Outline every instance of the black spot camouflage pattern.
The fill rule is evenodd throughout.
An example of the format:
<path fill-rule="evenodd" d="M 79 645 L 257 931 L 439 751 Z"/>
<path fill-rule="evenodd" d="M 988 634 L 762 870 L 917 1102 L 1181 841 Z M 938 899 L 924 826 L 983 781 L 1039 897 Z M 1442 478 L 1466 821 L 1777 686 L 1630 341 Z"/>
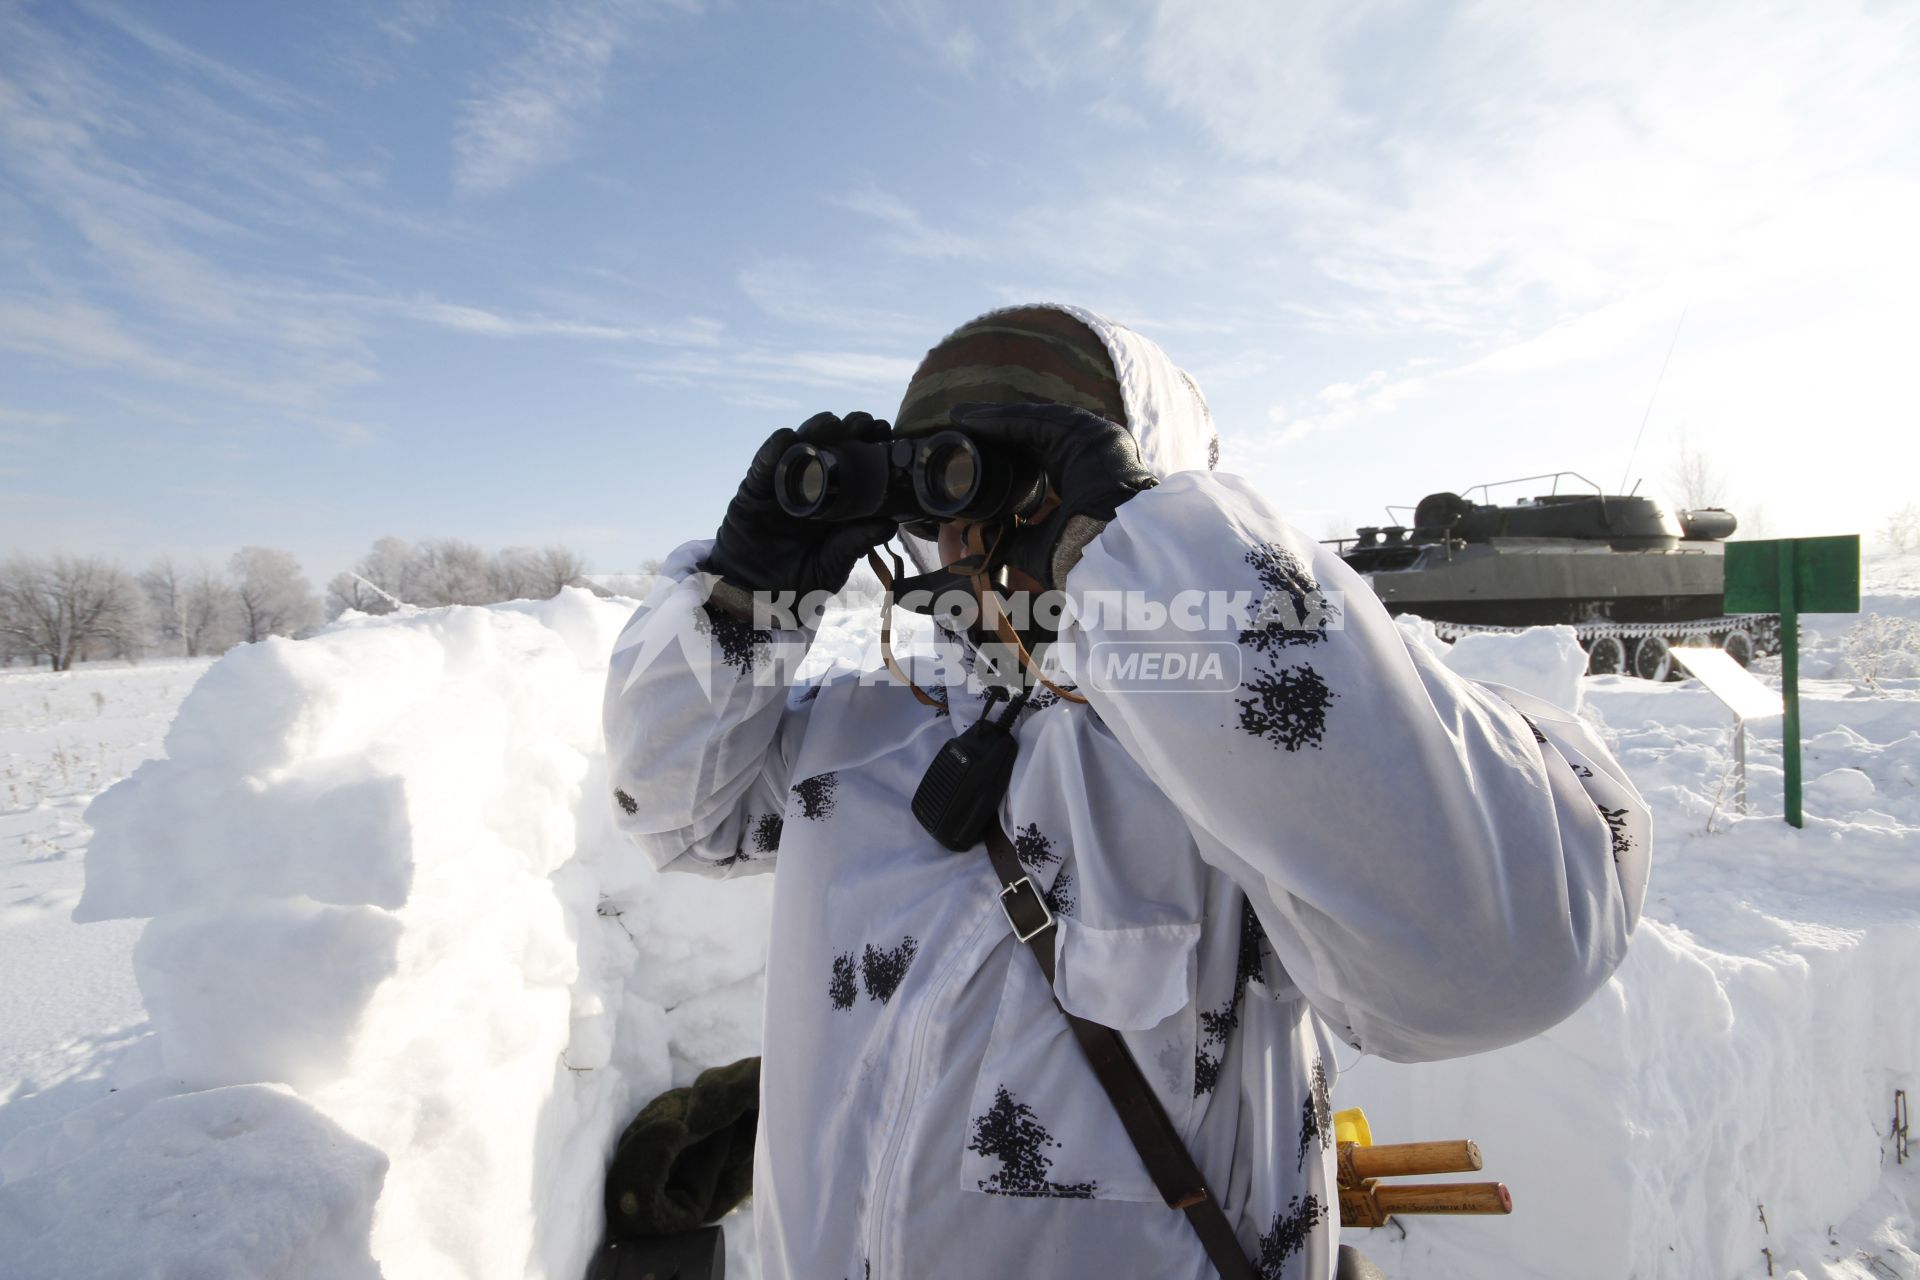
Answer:
<path fill-rule="evenodd" d="M 1297 1171 L 1304 1171 L 1305 1160 L 1316 1141 L 1323 1152 L 1330 1148 L 1333 1140 L 1333 1131 L 1330 1089 L 1323 1062 L 1316 1056 L 1311 1072 L 1309 1092 L 1302 1105 L 1297 1156 Z"/>
<path fill-rule="evenodd" d="M 1328 707 L 1337 696 L 1311 666 L 1303 664 L 1274 672 L 1265 670 L 1243 684 L 1243 695 L 1237 700 L 1241 710 L 1239 725 L 1245 731 L 1292 753 L 1307 745 L 1319 750 L 1325 732 Z"/>
<path fill-rule="evenodd" d="M 979 1189 L 994 1195 L 1091 1199 L 1097 1191 L 1097 1182 L 1059 1183 L 1047 1178 L 1053 1163 L 1045 1149 L 1062 1146 L 1041 1124 L 1030 1107 L 1016 1100 L 1005 1086 L 999 1086 L 989 1112 L 974 1119 L 968 1149 L 1001 1162 L 1002 1168 L 987 1179 L 978 1181 Z"/>
<path fill-rule="evenodd" d="M 705 604 L 696 621 L 697 628 L 711 637 L 719 648 L 722 662 L 740 674 L 749 674 L 766 655 L 772 636 L 771 630 L 754 628 L 749 622 Z"/>
<path fill-rule="evenodd" d="M 1021 864 L 1030 870 L 1040 870 L 1058 860 L 1058 855 L 1053 852 L 1051 840 L 1033 823 L 1017 829 L 1014 841 L 1016 854 Z"/>
<path fill-rule="evenodd" d="M 1266 935 L 1250 902 L 1243 896 L 1240 940 L 1237 954 L 1234 987 L 1230 998 L 1216 1009 L 1200 1011 L 1199 1017 L 1200 1042 L 1196 1045 L 1194 1089 L 1196 1097 L 1207 1095 L 1216 1087 L 1228 1037 L 1238 1026 L 1247 983 L 1263 976 L 1264 957 L 1268 947 Z M 1221 1046 L 1218 1053 L 1208 1052 L 1215 1045 Z"/>
<path fill-rule="evenodd" d="M 790 788 L 801 803 L 801 816 L 806 819 L 817 821 L 830 817 L 833 811 L 835 791 L 837 786 L 837 773 L 828 772 L 803 780 Z"/>
<path fill-rule="evenodd" d="M 1051 914 L 1055 916 L 1069 916 L 1074 913 L 1077 903 L 1073 893 L 1073 879 L 1071 873 L 1062 869 L 1056 876 L 1052 884 L 1042 896 Z"/>
<path fill-rule="evenodd" d="M 861 963 L 862 975 L 868 997 L 883 1004 L 888 1003 L 905 977 L 917 952 L 917 939 L 908 935 L 896 946 L 886 949 L 878 948 L 871 944 L 866 944 Z"/>
<path fill-rule="evenodd" d="M 845 952 L 833 957 L 828 992 L 833 1009 L 837 1011 L 851 1010 L 857 998 L 858 990 L 854 955 L 850 952 Z"/>
<path fill-rule="evenodd" d="M 1309 1194 L 1303 1199 L 1297 1196 L 1291 1198 L 1287 1210 L 1275 1213 L 1270 1230 L 1259 1237 L 1259 1251 L 1254 1263 L 1261 1280 L 1282 1280 L 1284 1267 L 1288 1259 L 1304 1247 L 1313 1229 L 1325 1215 L 1325 1207 L 1317 1196 Z"/>

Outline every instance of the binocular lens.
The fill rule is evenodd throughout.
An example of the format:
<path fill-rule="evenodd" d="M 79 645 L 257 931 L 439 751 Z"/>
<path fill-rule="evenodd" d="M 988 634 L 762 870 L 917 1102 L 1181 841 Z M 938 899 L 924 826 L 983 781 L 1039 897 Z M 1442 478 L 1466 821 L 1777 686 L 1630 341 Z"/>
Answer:
<path fill-rule="evenodd" d="M 826 486 L 825 467 L 817 456 L 808 456 L 795 468 L 791 480 L 793 490 L 803 504 L 810 507 L 818 503 L 824 495 Z"/>
<path fill-rule="evenodd" d="M 928 460 L 926 471 L 928 490 L 944 504 L 956 509 L 963 507 L 972 495 L 979 478 L 979 469 L 973 448 L 965 442 L 940 449 Z"/>
<path fill-rule="evenodd" d="M 1036 458 L 1015 449 L 984 450 L 977 440 L 951 428 L 926 437 L 919 463 L 911 475 L 920 509 L 937 520 L 960 518 L 990 520 L 1029 512 L 1043 500 L 1047 483 Z"/>
<path fill-rule="evenodd" d="M 777 465 L 775 475 L 776 496 L 782 507 L 794 516 L 808 517 L 820 515 L 826 505 L 832 485 L 829 474 L 833 461 L 831 456 L 807 444 L 795 444 L 781 459 Z"/>
<path fill-rule="evenodd" d="M 1029 511 L 1044 497 L 1046 481 L 1036 460 L 1017 450 L 986 450 L 959 430 L 947 429 L 928 436 L 880 441 L 850 441 L 819 445 L 796 441 L 779 459 L 774 474 L 774 493 L 783 510 L 795 517 L 828 520 L 852 520 L 882 516 L 902 524 L 946 521 L 954 518 L 995 519 Z"/>

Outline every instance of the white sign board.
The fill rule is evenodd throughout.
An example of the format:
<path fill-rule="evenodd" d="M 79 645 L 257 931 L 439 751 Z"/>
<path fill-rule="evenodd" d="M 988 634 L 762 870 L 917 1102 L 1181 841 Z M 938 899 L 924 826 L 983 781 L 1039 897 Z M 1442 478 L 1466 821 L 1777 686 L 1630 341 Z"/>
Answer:
<path fill-rule="evenodd" d="M 1672 657 L 1698 679 L 1741 720 L 1756 720 L 1780 716 L 1784 713 L 1781 693 L 1766 686 L 1724 651 L 1715 648 L 1673 647 Z"/>

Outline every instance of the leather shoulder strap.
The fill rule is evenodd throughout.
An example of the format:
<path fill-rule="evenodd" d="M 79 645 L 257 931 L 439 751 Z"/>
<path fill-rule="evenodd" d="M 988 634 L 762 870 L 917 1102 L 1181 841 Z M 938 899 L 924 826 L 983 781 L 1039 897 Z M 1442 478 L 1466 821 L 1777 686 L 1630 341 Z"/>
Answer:
<path fill-rule="evenodd" d="M 1061 1011 L 1167 1206 L 1183 1210 L 1222 1280 L 1258 1280 L 1225 1215 L 1155 1093 L 1116 1030 L 1076 1016 L 1062 1007 Z M 997 877 L 1001 883 L 1000 901 L 1018 939 L 1026 944 L 1036 958 L 1051 988 L 1055 973 L 1055 922 L 1036 885 L 1022 868 L 1012 844 L 996 816 L 984 838 Z"/>

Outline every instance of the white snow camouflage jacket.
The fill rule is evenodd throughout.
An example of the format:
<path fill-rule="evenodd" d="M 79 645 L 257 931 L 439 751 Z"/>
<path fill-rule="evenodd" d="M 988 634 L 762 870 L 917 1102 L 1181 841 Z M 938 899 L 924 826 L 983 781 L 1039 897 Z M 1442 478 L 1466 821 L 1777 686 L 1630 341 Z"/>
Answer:
<path fill-rule="evenodd" d="M 1542 701 L 1457 677 L 1404 637 L 1362 581 L 1336 556 L 1288 526 L 1247 482 L 1208 469 L 1218 445 L 1198 388 L 1148 340 L 1077 309 L 1110 348 L 1143 457 L 1164 482 L 1126 503 L 1068 576 L 1068 595 L 1127 591 L 1164 604 L 1188 588 L 1294 593 L 1318 583 L 1337 603 L 1325 625 L 1286 632 L 1162 630 L 1166 639 L 1233 644 L 1243 661 L 1241 686 L 1217 692 L 1086 692 L 1087 707 L 1042 695 L 1019 717 L 1017 766 L 1000 818 L 1056 914 L 1059 1003 L 1123 1033 L 1264 1278 L 1330 1278 L 1339 1227 L 1329 1092 L 1339 1043 L 1404 1062 L 1480 1052 L 1534 1035 L 1575 1011 L 1620 963 L 1644 897 L 1650 836 L 1646 805 L 1587 725 Z M 979 717 L 983 691 L 955 672 L 935 710 L 902 686 L 850 671 L 790 687 L 810 637 L 707 617 L 693 574 L 710 543 L 683 546 L 615 648 L 604 720 L 620 825 L 658 867 L 720 877 L 775 871 L 754 1205 L 764 1280 L 1142 1276 L 1197 1279 L 1214 1274 L 1184 1215 L 1165 1207 L 1002 909 L 985 849 L 963 854 L 940 847 L 911 817 L 908 801 L 940 745 Z M 1093 620 L 1062 631 L 1080 671 L 1095 643 L 1160 638 Z"/>

